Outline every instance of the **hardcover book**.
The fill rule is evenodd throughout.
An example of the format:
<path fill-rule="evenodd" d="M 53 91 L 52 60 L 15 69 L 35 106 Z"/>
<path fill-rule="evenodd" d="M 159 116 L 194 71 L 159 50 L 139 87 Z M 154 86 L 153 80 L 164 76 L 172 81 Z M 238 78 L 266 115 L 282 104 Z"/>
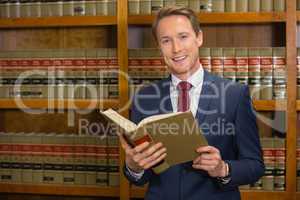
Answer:
<path fill-rule="evenodd" d="M 133 147 L 147 141 L 151 143 L 162 142 L 167 150 L 167 156 L 164 161 L 153 167 L 154 173 L 161 173 L 171 166 L 193 160 L 197 156 L 196 149 L 200 146 L 207 146 L 208 144 L 206 139 L 201 132 L 197 122 L 190 111 L 156 115 L 148 117 L 141 121 L 138 125 L 125 118 L 112 109 L 110 109 L 100 113 L 108 119 L 118 129 L 118 133 L 123 135 L 129 145 Z"/>

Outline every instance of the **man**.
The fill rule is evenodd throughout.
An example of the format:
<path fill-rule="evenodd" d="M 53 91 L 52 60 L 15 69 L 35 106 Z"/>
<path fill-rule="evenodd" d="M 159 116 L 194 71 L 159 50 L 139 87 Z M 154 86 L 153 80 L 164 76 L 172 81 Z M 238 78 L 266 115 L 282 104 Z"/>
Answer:
<path fill-rule="evenodd" d="M 202 34 L 196 17 L 191 9 L 170 7 L 161 9 L 153 25 L 153 32 L 171 76 L 168 78 L 141 89 L 134 97 L 131 110 L 131 119 L 136 123 L 148 116 L 156 114 L 180 111 L 190 109 L 198 121 L 203 133 L 208 140 L 209 146 L 196 148 L 198 155 L 193 161 L 174 166 L 160 174 L 155 174 L 151 168 L 167 157 L 167 150 L 161 143 L 151 144 L 145 142 L 131 149 L 122 137 L 121 142 L 126 154 L 126 165 L 124 169 L 125 174 L 131 183 L 138 185 L 150 183 L 145 198 L 147 200 L 197 200 L 202 199 L 211 200 L 230 199 L 235 200 L 240 199 L 238 186 L 255 182 L 264 174 L 264 169 L 255 116 L 252 110 L 248 87 L 244 85 L 237 84 L 210 74 L 203 70 L 198 55 L 198 49 L 202 44 Z M 183 101 L 182 84 L 188 93 Z"/>

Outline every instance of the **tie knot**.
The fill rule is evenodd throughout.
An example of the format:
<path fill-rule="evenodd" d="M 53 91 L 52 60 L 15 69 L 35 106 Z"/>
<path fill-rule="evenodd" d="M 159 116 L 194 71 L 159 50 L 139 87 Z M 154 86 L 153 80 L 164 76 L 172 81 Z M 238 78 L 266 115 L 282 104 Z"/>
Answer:
<path fill-rule="evenodd" d="M 192 88 L 192 84 L 188 83 L 190 82 L 185 81 L 181 81 L 177 86 L 178 90 L 181 91 L 188 91 Z"/>

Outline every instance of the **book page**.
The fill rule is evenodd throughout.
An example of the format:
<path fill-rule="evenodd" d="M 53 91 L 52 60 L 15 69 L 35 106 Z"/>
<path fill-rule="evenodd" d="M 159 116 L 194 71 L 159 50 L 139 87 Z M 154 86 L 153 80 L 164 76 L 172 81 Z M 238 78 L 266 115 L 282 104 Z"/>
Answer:
<path fill-rule="evenodd" d="M 176 112 L 174 113 L 170 113 L 164 114 L 154 115 L 143 119 L 138 125 L 138 127 L 140 127 L 144 125 L 145 124 L 156 121 L 167 118 L 181 114 L 183 113 L 181 112 Z"/>
<path fill-rule="evenodd" d="M 101 113 L 122 129 L 128 133 L 136 131 L 137 125 L 124 117 L 115 111 L 111 109 L 108 109 L 108 110 L 101 112 Z"/>

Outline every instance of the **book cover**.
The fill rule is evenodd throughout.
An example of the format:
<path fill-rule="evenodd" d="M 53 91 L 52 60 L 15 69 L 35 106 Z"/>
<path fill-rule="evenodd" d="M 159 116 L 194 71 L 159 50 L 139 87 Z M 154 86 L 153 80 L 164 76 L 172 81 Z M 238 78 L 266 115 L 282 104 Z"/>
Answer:
<path fill-rule="evenodd" d="M 167 156 L 164 162 L 153 168 L 156 173 L 160 173 L 167 169 L 171 166 L 193 160 L 198 154 L 194 151 L 200 146 L 207 146 L 207 140 L 202 134 L 197 122 L 190 111 L 157 115 L 146 118 L 137 125 L 117 113 L 115 110 L 110 109 L 100 113 L 104 116 L 118 128 L 120 134 L 122 134 L 127 141 L 129 145 L 133 146 L 133 147 L 147 141 L 151 143 L 162 142 L 167 150 Z"/>

